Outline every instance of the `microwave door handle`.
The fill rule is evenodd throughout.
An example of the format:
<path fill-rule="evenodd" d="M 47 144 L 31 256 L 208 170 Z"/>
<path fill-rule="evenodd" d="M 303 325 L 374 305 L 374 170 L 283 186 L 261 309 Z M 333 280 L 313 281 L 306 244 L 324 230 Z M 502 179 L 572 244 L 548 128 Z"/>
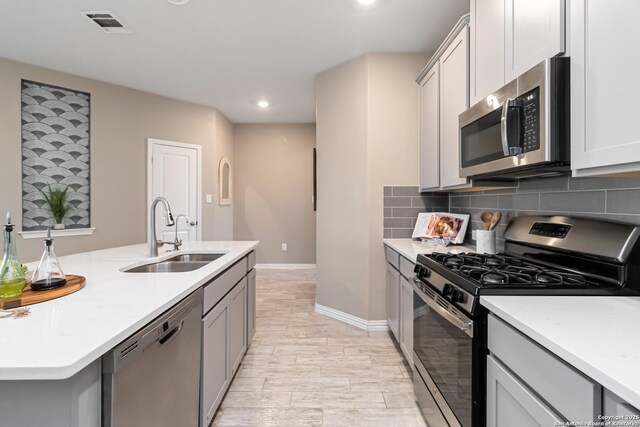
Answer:
<path fill-rule="evenodd" d="M 501 123 L 501 139 L 504 156 L 506 157 L 511 155 L 509 147 L 508 134 L 508 113 L 510 104 L 513 100 L 509 98 L 506 98 L 502 108 Z"/>

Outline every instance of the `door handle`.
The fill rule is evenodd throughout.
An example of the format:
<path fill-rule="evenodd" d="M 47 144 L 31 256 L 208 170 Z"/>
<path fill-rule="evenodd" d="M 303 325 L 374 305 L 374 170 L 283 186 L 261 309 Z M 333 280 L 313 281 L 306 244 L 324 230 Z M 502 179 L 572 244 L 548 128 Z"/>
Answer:
<path fill-rule="evenodd" d="M 198 225 L 198 221 L 192 221 L 188 224 L 191 226 L 195 226 Z"/>
<path fill-rule="evenodd" d="M 509 104 L 513 101 L 511 98 L 507 98 L 504 102 L 502 109 L 501 120 L 501 139 L 503 151 L 504 156 L 511 156 L 509 147 L 508 136 L 508 114 Z"/>
<path fill-rule="evenodd" d="M 175 326 L 172 330 L 163 336 L 159 339 L 158 338 L 158 342 L 160 345 L 164 345 L 172 340 L 182 329 L 184 325 L 184 320 L 182 320 L 179 324 Z"/>

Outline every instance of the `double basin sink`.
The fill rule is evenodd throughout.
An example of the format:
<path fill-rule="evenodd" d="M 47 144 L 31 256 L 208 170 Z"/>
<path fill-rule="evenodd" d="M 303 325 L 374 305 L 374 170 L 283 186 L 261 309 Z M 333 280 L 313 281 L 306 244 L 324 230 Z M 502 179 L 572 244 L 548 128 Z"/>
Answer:
<path fill-rule="evenodd" d="M 131 273 L 160 273 L 183 272 L 190 272 L 198 269 L 225 255 L 224 253 L 194 253 L 192 254 L 180 254 L 162 261 L 143 265 L 124 270 L 124 272 Z"/>

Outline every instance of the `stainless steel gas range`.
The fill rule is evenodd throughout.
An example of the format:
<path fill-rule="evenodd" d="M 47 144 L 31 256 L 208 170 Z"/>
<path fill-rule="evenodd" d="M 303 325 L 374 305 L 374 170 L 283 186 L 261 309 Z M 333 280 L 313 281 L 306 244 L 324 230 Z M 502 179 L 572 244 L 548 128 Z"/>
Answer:
<path fill-rule="evenodd" d="M 505 232 L 505 252 L 497 255 L 475 254 L 446 254 L 438 253 L 418 255 L 414 281 L 414 362 L 416 369 L 414 384 L 419 406 L 430 427 L 450 426 L 481 427 L 485 425 L 486 331 L 486 311 L 479 304 L 480 295 L 606 295 L 613 296 L 640 295 L 640 228 L 632 225 L 560 216 L 546 217 L 524 216 L 512 218 Z"/>

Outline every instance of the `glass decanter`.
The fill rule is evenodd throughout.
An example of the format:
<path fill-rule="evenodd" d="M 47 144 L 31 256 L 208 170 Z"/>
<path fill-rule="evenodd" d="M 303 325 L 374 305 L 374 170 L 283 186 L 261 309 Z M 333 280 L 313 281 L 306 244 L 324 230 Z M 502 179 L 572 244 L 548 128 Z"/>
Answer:
<path fill-rule="evenodd" d="M 17 258 L 17 253 L 14 232 L 14 226 L 11 222 L 11 216 L 7 212 L 7 221 L 4 227 L 4 254 L 0 268 L 0 298 L 9 298 L 19 296 L 26 284 L 26 273 Z"/>
<path fill-rule="evenodd" d="M 53 241 L 50 230 L 48 230 L 47 237 L 44 241 L 44 252 L 37 268 L 33 276 L 31 285 L 31 289 L 35 291 L 40 291 L 53 289 L 64 286 L 66 283 L 66 278 L 61 268 L 58 260 L 55 254 L 53 246 Z"/>

